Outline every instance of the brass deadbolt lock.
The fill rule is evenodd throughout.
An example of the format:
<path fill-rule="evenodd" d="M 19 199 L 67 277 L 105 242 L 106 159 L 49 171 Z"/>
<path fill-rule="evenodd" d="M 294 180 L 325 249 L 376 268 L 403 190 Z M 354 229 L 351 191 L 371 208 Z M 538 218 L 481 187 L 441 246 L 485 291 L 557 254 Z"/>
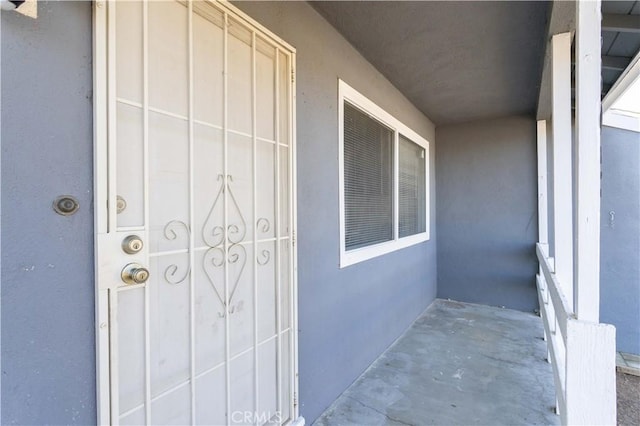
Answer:
<path fill-rule="evenodd" d="M 143 241 L 139 236 L 135 235 L 129 235 L 123 240 L 122 244 L 122 248 L 125 253 L 130 254 L 137 254 L 142 250 L 143 246 Z"/>
<path fill-rule="evenodd" d="M 127 284 L 141 284 L 145 283 L 148 279 L 150 274 L 148 270 L 139 264 L 135 263 L 130 263 L 124 267 L 121 273 L 121 277 L 123 282 Z"/>

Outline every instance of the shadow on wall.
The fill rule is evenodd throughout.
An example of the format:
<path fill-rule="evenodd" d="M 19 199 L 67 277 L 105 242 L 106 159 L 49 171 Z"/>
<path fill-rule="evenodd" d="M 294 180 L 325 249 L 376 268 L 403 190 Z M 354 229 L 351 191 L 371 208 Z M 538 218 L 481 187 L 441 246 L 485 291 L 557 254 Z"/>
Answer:
<path fill-rule="evenodd" d="M 529 311 L 538 308 L 535 281 L 537 266 L 535 247 L 537 239 L 537 188 L 535 120 L 531 117 L 517 116 L 437 128 L 436 175 L 438 250 L 438 297 Z"/>

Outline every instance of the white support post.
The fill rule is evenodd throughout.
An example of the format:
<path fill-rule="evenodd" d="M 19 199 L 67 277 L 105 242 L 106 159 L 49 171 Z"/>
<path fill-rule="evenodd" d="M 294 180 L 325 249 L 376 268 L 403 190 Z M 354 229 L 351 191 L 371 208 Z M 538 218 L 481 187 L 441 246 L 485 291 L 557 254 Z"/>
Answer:
<path fill-rule="evenodd" d="M 552 123 L 553 145 L 553 186 L 554 208 L 553 217 L 554 225 L 555 273 L 563 288 L 563 292 L 568 300 L 571 308 L 573 308 L 573 231 L 572 188 L 572 157 L 571 82 L 571 33 L 563 33 L 552 36 Z"/>
<path fill-rule="evenodd" d="M 616 398 L 615 349 L 615 328 L 607 324 L 599 324 L 571 319 L 567 324 L 566 383 L 566 409 L 561 412 L 561 420 L 563 425 L 616 425 Z"/>
<path fill-rule="evenodd" d="M 548 244 L 548 221 L 547 198 L 547 135 L 546 120 L 537 120 L 537 159 L 538 181 L 538 242 L 542 244 Z M 540 316 L 544 316 L 544 306 L 540 302 Z M 538 279 L 545 279 L 540 277 L 542 276 L 542 270 L 540 266 L 538 274 Z M 551 363 L 551 356 L 549 350 L 547 353 L 547 361 Z M 548 338 L 545 330 L 543 330 L 543 338 L 546 342 Z"/>
<path fill-rule="evenodd" d="M 547 129 L 546 120 L 537 120 L 537 159 L 538 181 L 538 242 L 542 244 L 548 244 L 548 217 L 547 194 Z"/>
<path fill-rule="evenodd" d="M 577 185 L 576 270 L 574 307 L 577 319 L 599 323 L 600 223 L 600 118 L 601 46 L 600 37 L 601 15 L 601 2 L 597 0 L 577 1 L 576 32 L 576 103 Z"/>

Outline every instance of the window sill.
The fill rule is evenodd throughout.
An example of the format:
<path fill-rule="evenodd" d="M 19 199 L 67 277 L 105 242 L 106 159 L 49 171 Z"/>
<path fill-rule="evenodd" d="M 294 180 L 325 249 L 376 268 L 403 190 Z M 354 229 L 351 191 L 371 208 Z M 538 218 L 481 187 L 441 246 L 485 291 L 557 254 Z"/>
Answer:
<path fill-rule="evenodd" d="M 385 242 L 370 246 L 347 251 L 345 250 L 344 246 L 341 247 L 340 260 L 340 267 L 341 269 L 352 265 L 406 248 L 430 240 L 429 231 L 427 231 L 422 233 L 402 238 L 397 240 Z"/>

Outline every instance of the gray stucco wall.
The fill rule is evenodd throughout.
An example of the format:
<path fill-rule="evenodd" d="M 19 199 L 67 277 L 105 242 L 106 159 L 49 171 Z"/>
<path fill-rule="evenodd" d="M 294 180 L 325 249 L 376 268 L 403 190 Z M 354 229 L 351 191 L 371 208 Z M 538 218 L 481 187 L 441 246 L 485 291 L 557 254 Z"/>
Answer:
<path fill-rule="evenodd" d="M 301 415 L 312 422 L 385 348 L 389 346 L 434 299 L 436 291 L 436 247 L 434 178 L 434 125 L 414 107 L 306 2 L 263 3 L 242 1 L 234 4 L 297 48 L 297 120 L 299 283 L 299 355 Z M 431 142 L 431 241 L 339 270 L 338 151 L 337 81 L 339 77 L 419 133 Z"/>
<path fill-rule="evenodd" d="M 438 297 L 529 311 L 537 308 L 535 281 L 537 262 L 535 255 L 535 244 L 537 240 L 537 172 L 535 120 L 530 117 L 518 116 L 437 128 L 436 182 L 437 187 L 438 271 Z"/>
<path fill-rule="evenodd" d="M 1 165 L 2 233 L 2 424 L 95 424 L 94 288 L 93 283 L 92 130 L 91 4 L 87 2 L 50 3 L 38 2 L 38 19 L 34 20 L 13 12 L 2 12 L 1 41 L 2 69 L 1 115 L 2 161 Z M 60 194 L 72 194 L 80 200 L 81 209 L 72 217 L 58 216 L 51 208 L 53 200 Z"/>
<path fill-rule="evenodd" d="M 601 135 L 602 155 L 601 242 L 601 284 L 600 309 L 601 321 L 616 325 L 617 349 L 624 352 L 640 354 L 640 134 L 633 132 L 603 126 Z M 614 212 L 614 221 L 611 220 L 610 212 Z"/>
<path fill-rule="evenodd" d="M 434 125 L 417 110 L 307 3 L 241 3 L 236 4 L 298 49 L 297 84 L 300 389 L 301 414 L 312 421 L 432 302 L 436 292 Z M 88 2 L 50 3 L 39 2 L 37 21 L 11 13 L 2 13 L 2 371 L 2 423 L 91 424 L 95 419 L 94 311 L 92 219 L 91 8 Z M 337 83 L 339 76 L 431 142 L 431 241 L 339 270 Z M 76 215 L 65 219 L 51 211 L 51 203 L 58 194 L 77 195 L 82 207 Z"/>

